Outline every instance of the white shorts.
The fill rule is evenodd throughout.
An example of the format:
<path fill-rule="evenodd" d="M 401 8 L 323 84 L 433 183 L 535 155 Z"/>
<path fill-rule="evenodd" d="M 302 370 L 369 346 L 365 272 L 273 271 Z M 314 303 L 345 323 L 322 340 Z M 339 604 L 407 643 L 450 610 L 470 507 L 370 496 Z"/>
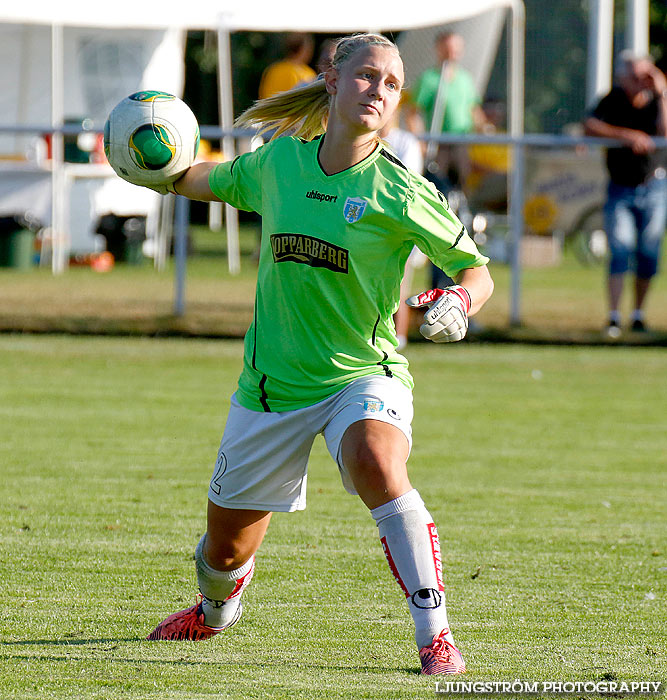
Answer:
<path fill-rule="evenodd" d="M 290 512 L 305 509 L 308 458 L 316 435 L 323 433 L 329 452 L 338 465 L 344 486 L 349 493 L 356 494 L 350 477 L 340 459 L 340 444 L 347 428 L 359 420 L 372 419 L 396 425 L 405 435 L 411 448 L 412 442 L 411 424 L 413 415 L 412 392 L 399 379 L 382 376 L 373 376 L 355 380 L 334 395 L 312 406 L 287 412 L 264 413 L 243 408 L 233 394 L 228 417 L 208 495 L 213 503 L 225 508 Z"/>

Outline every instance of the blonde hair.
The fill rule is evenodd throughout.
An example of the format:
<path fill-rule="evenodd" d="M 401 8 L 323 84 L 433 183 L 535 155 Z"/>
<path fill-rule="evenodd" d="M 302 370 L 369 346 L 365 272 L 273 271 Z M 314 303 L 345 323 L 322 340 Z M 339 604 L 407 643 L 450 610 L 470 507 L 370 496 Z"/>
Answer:
<path fill-rule="evenodd" d="M 325 131 L 330 107 L 330 96 L 327 91 L 323 73 L 315 81 L 255 102 L 252 106 L 241 114 L 235 122 L 235 127 L 257 127 L 260 134 L 273 130 L 273 139 L 287 133 L 309 140 Z M 337 69 L 359 49 L 374 45 L 385 46 L 398 52 L 397 46 L 385 36 L 379 34 L 363 33 L 340 38 L 335 43 L 335 49 L 331 64 L 332 68 Z"/>

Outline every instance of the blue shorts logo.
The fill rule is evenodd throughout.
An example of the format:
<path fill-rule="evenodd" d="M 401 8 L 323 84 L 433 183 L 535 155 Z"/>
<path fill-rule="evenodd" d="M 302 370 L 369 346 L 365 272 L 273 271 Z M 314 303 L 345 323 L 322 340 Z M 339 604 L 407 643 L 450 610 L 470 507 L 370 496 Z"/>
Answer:
<path fill-rule="evenodd" d="M 344 207 L 344 217 L 349 224 L 357 222 L 362 216 L 367 205 L 366 201 L 360 198 L 347 197 Z"/>
<path fill-rule="evenodd" d="M 383 401 L 376 399 L 364 399 L 364 410 L 368 412 L 379 412 L 383 410 L 384 406 Z"/>

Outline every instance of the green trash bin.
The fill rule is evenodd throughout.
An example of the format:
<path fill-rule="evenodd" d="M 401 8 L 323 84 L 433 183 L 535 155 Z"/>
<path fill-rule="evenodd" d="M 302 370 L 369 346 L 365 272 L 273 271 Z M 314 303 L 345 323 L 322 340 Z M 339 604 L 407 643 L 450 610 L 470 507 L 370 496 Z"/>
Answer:
<path fill-rule="evenodd" d="M 33 266 L 35 255 L 35 233 L 22 227 L 14 217 L 1 217 L 0 222 L 0 267 L 23 269 L 27 269 Z"/>

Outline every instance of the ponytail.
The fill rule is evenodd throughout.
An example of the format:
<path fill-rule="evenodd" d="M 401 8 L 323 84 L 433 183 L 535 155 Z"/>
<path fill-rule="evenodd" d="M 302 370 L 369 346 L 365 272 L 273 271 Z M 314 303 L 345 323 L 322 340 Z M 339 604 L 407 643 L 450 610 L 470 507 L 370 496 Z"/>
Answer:
<path fill-rule="evenodd" d="M 309 140 L 322 133 L 326 130 L 330 104 L 330 96 L 327 91 L 324 78 L 321 74 L 315 81 L 258 101 L 239 116 L 235 122 L 236 127 L 257 127 L 260 135 L 268 131 L 274 131 L 273 139 L 286 133 Z M 372 45 L 380 45 L 399 51 L 394 43 L 381 34 L 355 34 L 339 39 L 335 45 L 335 52 L 331 62 L 331 67 L 337 69 L 358 49 Z"/>
<path fill-rule="evenodd" d="M 325 131 L 329 109 L 329 97 L 323 77 L 319 77 L 314 82 L 288 90 L 258 101 L 239 116 L 235 123 L 236 127 L 255 127 L 259 129 L 259 134 L 275 129 L 273 139 L 286 133 L 309 140 Z"/>

